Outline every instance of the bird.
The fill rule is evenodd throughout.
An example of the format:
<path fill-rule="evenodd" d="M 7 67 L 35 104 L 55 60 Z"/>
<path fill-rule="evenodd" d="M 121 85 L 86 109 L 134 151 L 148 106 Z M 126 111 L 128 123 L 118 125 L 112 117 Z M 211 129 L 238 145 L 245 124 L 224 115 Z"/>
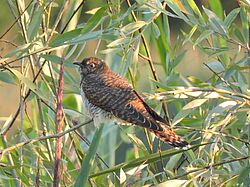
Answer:
<path fill-rule="evenodd" d="M 181 148 L 186 147 L 189 145 L 183 138 L 175 133 L 170 127 L 168 121 L 163 118 L 158 114 L 145 102 L 143 98 L 131 85 L 127 80 L 114 72 L 113 72 L 103 60 L 96 57 L 88 57 L 80 61 L 73 62 L 78 68 L 80 76 L 80 90 L 83 102 L 90 116 L 94 121 L 94 123 L 100 123 L 109 120 L 117 119 L 127 123 L 149 129 L 153 133 L 162 141 L 172 146 Z"/>

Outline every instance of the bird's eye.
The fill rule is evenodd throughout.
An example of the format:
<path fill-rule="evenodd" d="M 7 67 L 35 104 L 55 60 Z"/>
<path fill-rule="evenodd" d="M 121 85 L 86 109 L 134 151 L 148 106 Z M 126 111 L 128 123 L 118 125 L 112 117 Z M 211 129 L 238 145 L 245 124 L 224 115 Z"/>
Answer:
<path fill-rule="evenodd" d="M 90 64 L 89 64 L 91 68 L 94 68 L 96 66 L 94 65 L 96 64 L 92 63 Z"/>

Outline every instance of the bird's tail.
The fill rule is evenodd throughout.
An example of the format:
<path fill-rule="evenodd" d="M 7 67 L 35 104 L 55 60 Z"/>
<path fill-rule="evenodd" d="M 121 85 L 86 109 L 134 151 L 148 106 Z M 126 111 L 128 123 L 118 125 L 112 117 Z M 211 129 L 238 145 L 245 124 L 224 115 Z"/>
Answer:
<path fill-rule="evenodd" d="M 162 129 L 163 129 L 162 131 L 152 130 L 151 131 L 161 140 L 166 143 L 171 145 L 175 147 L 179 147 L 182 148 L 187 147 L 189 146 L 188 142 L 185 141 L 182 137 L 178 135 L 173 131 L 169 128 L 168 128 L 165 126 L 161 125 Z"/>

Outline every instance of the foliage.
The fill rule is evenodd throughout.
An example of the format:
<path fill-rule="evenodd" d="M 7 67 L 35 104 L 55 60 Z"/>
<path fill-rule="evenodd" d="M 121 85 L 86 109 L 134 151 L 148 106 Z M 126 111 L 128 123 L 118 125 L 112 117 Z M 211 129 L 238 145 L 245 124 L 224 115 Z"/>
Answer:
<path fill-rule="evenodd" d="M 0 80 L 2 85 L 11 85 L 19 89 L 19 103 L 14 105 L 18 108 L 8 116 L 0 116 L 4 122 L 1 128 L 1 158 L 0 181 L 3 186 L 47 186 L 53 183 L 55 142 L 54 138 L 63 137 L 61 185 L 71 186 L 76 182 L 83 184 L 79 180 L 84 174 L 87 185 L 108 186 L 156 186 L 250 186 L 249 174 L 250 170 L 249 155 L 250 126 L 249 111 L 250 100 L 249 53 L 249 0 L 238 0 L 238 6 L 226 13 L 220 1 L 211 0 L 201 7 L 193 0 L 135 1 L 136 2 L 114 0 L 98 3 L 90 8 L 87 1 L 75 0 L 49 1 L 32 1 L 16 0 L 16 5 L 7 0 L 9 10 L 17 20 L 12 24 L 19 29 L 18 38 L 5 40 L 5 35 L 11 32 L 12 25 L 0 36 L 0 40 L 11 46 L 6 54 L 2 54 L 0 61 Z M 104 57 L 114 71 L 126 77 L 136 89 L 144 82 L 150 88 L 145 95 L 147 103 L 163 116 L 173 116 L 172 127 L 191 144 L 191 148 L 180 150 L 164 145 L 141 128 L 127 127 L 118 127 L 113 124 L 105 124 L 100 141 L 101 129 L 93 139 L 94 125 L 86 125 L 76 130 L 73 126 L 89 120 L 85 113 L 79 94 L 79 79 L 72 61 L 83 58 L 86 54 Z M 191 75 L 186 76 L 178 69 L 192 49 L 204 55 L 203 67 L 210 73 L 207 79 Z M 56 134 L 56 102 L 58 81 L 60 72 L 61 57 L 65 58 L 63 113 L 63 129 L 66 133 Z M 177 23 L 181 23 L 176 35 L 170 23 Z M 197 69 L 190 58 L 187 65 Z M 144 71 L 146 67 L 149 72 L 149 77 Z"/>

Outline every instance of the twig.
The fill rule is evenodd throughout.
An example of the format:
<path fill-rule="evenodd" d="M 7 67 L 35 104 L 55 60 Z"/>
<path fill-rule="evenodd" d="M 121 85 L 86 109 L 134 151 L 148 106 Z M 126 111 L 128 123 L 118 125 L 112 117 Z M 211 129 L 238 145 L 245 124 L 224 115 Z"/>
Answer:
<path fill-rule="evenodd" d="M 211 92 L 215 92 L 219 94 L 225 94 L 233 96 L 239 97 L 248 101 L 248 102 L 250 101 L 250 97 L 244 94 L 239 93 L 226 90 L 217 88 L 202 88 L 193 87 L 189 88 L 180 88 L 179 90 L 175 90 L 166 92 L 157 93 L 152 95 L 147 98 L 150 99 L 156 99 L 158 98 L 165 99 L 161 97 L 164 97 L 168 95 L 177 95 L 189 92 L 204 92 L 202 93 Z"/>
<path fill-rule="evenodd" d="M 76 130 L 77 129 L 80 127 L 85 125 L 88 124 L 94 120 L 90 120 L 84 123 L 80 124 L 79 124 L 63 132 L 52 135 L 43 136 L 31 139 L 25 141 L 14 145 L 10 147 L 4 149 L 0 151 L 0 157 L 1 155 L 0 161 L 1 161 L 3 156 L 4 156 L 5 153 L 10 152 L 24 146 L 29 144 L 33 144 L 40 141 L 49 139 L 58 138 L 64 136 L 64 135 Z"/>
<path fill-rule="evenodd" d="M 40 156 L 38 156 L 37 161 L 37 170 L 36 174 L 35 187 L 39 187 L 39 185 L 40 181 L 39 183 L 40 177 Z"/>
<path fill-rule="evenodd" d="M 16 18 L 16 19 L 12 24 L 0 37 L 1 40 L 13 27 L 19 20 L 21 17 L 26 11 L 32 3 L 34 1 L 31 0 L 30 2 L 24 10 L 24 11 L 21 12 L 19 16 L 19 17 Z"/>
<path fill-rule="evenodd" d="M 231 160 L 220 162 L 215 164 L 214 163 L 212 167 L 215 167 L 230 163 L 243 160 L 248 159 L 250 158 L 250 156 L 246 156 L 244 157 L 236 158 Z M 200 168 L 192 170 L 189 171 L 185 173 L 172 178 L 171 177 L 171 181 L 173 179 L 178 179 L 192 173 L 203 170 L 208 169 L 212 166 L 208 165 L 207 166 Z"/>
<path fill-rule="evenodd" d="M 64 79 L 64 63 L 65 59 L 63 58 L 61 58 L 60 72 L 58 84 L 57 99 L 57 124 L 56 131 L 57 133 L 61 133 L 62 132 L 63 120 L 63 112 L 62 101 L 63 97 Z M 60 180 L 62 172 L 61 165 L 62 147 L 62 137 L 58 137 L 56 140 L 55 151 L 55 159 L 54 176 L 53 185 L 54 187 L 58 187 L 60 184 Z"/>

